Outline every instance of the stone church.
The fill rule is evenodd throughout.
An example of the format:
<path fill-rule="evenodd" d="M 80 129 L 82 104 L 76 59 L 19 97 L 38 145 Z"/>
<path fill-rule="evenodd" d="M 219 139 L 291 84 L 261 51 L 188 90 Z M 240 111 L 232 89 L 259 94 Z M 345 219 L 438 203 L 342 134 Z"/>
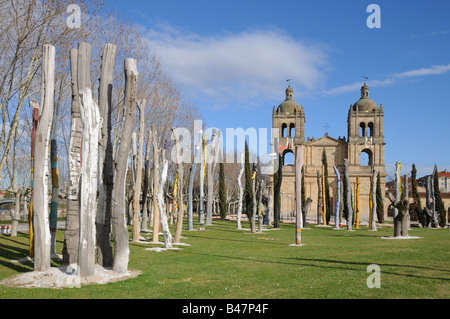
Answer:
<path fill-rule="evenodd" d="M 383 129 L 384 111 L 381 103 L 379 107 L 369 96 L 369 88 L 365 82 L 361 89 L 361 98 L 349 108 L 347 120 L 348 129 L 347 138 L 343 137 L 333 138 L 326 133 L 320 139 L 305 138 L 305 131 L 306 113 L 304 107 L 299 105 L 293 98 L 293 89 L 289 86 L 286 90 L 286 99 L 277 108 L 273 107 L 272 122 L 272 127 L 279 130 L 278 149 L 283 165 L 283 176 L 281 190 L 281 217 L 294 216 L 295 212 L 295 174 L 294 169 L 295 145 L 304 145 L 304 152 L 305 186 L 306 196 L 312 199 L 307 218 L 316 220 L 318 207 L 318 190 L 317 171 L 322 172 L 322 151 L 326 152 L 328 168 L 328 178 L 331 201 L 331 217 L 329 222 L 333 222 L 337 196 L 336 191 L 337 177 L 332 167 L 336 166 L 343 181 L 344 173 L 344 159 L 348 159 L 350 183 L 354 202 L 356 198 L 356 189 L 357 177 L 360 182 L 359 194 L 360 211 L 359 222 L 369 222 L 369 196 L 371 184 L 370 180 L 374 170 L 380 173 L 381 187 L 384 199 L 385 179 L 385 145 Z M 384 206 L 386 215 L 388 204 L 385 199 Z M 270 182 L 273 183 L 273 175 Z"/>

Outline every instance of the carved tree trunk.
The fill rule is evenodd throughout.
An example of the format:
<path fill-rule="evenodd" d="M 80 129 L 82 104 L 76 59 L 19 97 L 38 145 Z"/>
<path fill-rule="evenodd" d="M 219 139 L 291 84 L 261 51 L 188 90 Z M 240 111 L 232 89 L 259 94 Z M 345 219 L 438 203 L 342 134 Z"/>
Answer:
<path fill-rule="evenodd" d="M 350 231 L 352 230 L 352 225 L 353 211 L 351 203 L 351 187 L 349 175 L 348 166 L 348 159 L 344 159 L 344 170 L 346 185 L 347 185 L 346 204 L 348 211 L 347 226 L 347 230 Z"/>
<path fill-rule="evenodd" d="M 140 234 L 139 223 L 140 204 L 140 200 L 142 180 L 142 169 L 143 153 L 145 116 L 145 106 L 146 102 L 145 100 L 141 103 L 137 103 L 139 110 L 139 143 L 137 156 L 135 188 L 134 192 L 133 205 L 133 215 L 132 238 L 133 241 L 139 241 Z"/>
<path fill-rule="evenodd" d="M 111 219 L 112 201 L 113 179 L 114 175 L 113 170 L 113 149 L 111 136 L 112 124 L 111 120 L 113 79 L 114 64 L 117 46 L 107 43 L 104 48 L 102 58 L 101 75 L 99 85 L 99 100 L 98 104 L 102 126 L 101 127 L 101 133 L 99 139 L 98 160 L 98 208 L 96 220 L 97 252 L 97 262 L 104 267 L 111 267 L 113 260 L 111 242 Z"/>
<path fill-rule="evenodd" d="M 115 242 L 114 251 L 113 270 L 122 273 L 127 271 L 129 256 L 129 237 L 125 215 L 126 206 L 125 199 L 125 186 L 128 156 L 131 146 L 131 138 L 136 120 L 136 97 L 138 74 L 136 60 L 132 59 L 126 59 L 124 64 L 125 74 L 124 114 L 124 121 L 115 160 L 115 175 L 113 191 L 112 224 L 112 229 Z"/>
<path fill-rule="evenodd" d="M 359 219 L 360 207 L 360 203 L 359 198 L 360 200 L 360 180 L 358 176 L 356 179 L 356 205 L 355 222 L 355 228 L 359 229 Z"/>
<path fill-rule="evenodd" d="M 377 209 L 376 192 L 376 188 L 378 172 L 375 170 L 374 170 L 372 178 L 372 190 L 371 194 L 372 208 L 370 227 L 372 231 L 376 231 L 377 230 L 376 223 Z"/>
<path fill-rule="evenodd" d="M 153 156 L 153 234 L 152 238 L 153 242 L 159 242 L 160 220 L 160 212 L 158 208 L 157 194 L 159 193 L 158 182 L 159 184 L 159 157 L 160 149 L 157 144 L 157 140 L 156 131 L 152 129 L 152 134 Z"/>
<path fill-rule="evenodd" d="M 237 229 L 242 229 L 241 220 L 243 205 L 243 195 L 244 191 L 242 183 L 242 178 L 244 171 L 245 166 L 244 155 L 242 151 L 240 154 L 240 160 L 241 166 L 239 174 L 237 179 L 239 190 L 238 208 L 237 215 Z"/>
<path fill-rule="evenodd" d="M 391 193 L 387 193 L 387 195 L 393 206 L 398 210 L 398 214 L 394 218 L 394 237 L 404 236 L 407 237 L 408 235 L 408 230 L 407 215 L 408 201 L 407 199 L 401 200 L 397 200 Z"/>
<path fill-rule="evenodd" d="M 279 164 L 278 171 L 278 179 L 277 183 L 275 187 L 274 196 L 274 227 L 275 229 L 280 228 L 279 224 L 280 218 L 280 195 L 282 180 L 282 161 L 281 154 L 279 154 L 278 157 L 278 166 Z"/>
<path fill-rule="evenodd" d="M 200 172 L 200 179 L 199 192 L 200 190 L 199 199 L 199 220 L 200 224 L 204 224 L 205 223 L 205 219 L 204 198 L 204 180 L 206 168 L 207 155 L 206 148 L 206 133 L 203 133 L 202 138 L 202 142 L 201 152 L 202 162 Z"/>
<path fill-rule="evenodd" d="M 190 171 L 188 187 L 188 226 L 187 230 L 189 231 L 193 230 L 193 189 L 194 179 L 196 171 L 198 161 L 201 153 L 202 141 L 202 135 L 203 133 L 201 129 L 199 132 L 199 137 L 197 145 L 195 145 L 194 161 L 193 162 Z M 200 174 L 202 174 L 202 172 L 200 169 Z M 195 140 L 194 138 L 194 142 L 195 144 Z"/>
<path fill-rule="evenodd" d="M 262 194 L 264 189 L 264 186 L 265 184 L 263 179 L 261 179 L 260 182 L 258 196 L 257 210 L 258 214 L 258 233 L 261 233 L 262 231 L 262 225 L 263 225 L 262 221 L 263 221 L 261 209 L 262 198 Z"/>
<path fill-rule="evenodd" d="M 252 190 L 253 188 L 252 195 L 253 207 L 250 218 L 250 227 L 251 233 L 255 233 L 255 218 L 257 209 L 257 202 L 256 198 L 257 194 L 257 173 L 254 166 L 252 178 Z"/>
<path fill-rule="evenodd" d="M 68 159 L 69 157 L 69 182 L 67 202 L 67 208 L 66 223 L 64 235 L 63 260 L 63 265 L 76 264 L 78 260 L 79 226 L 79 185 L 81 169 L 81 151 L 82 127 L 79 102 L 78 79 L 78 49 L 70 49 L 70 55 L 71 73 L 72 93 L 71 116 L 71 127 Z"/>
<path fill-rule="evenodd" d="M 41 110 L 39 122 L 36 132 L 35 149 L 34 195 L 34 201 L 33 205 L 35 233 L 34 234 L 35 241 L 34 266 L 34 271 L 44 271 L 50 268 L 50 242 L 48 193 L 48 155 L 50 132 L 53 111 L 55 74 L 55 47 L 51 45 L 46 44 L 43 48 L 42 76 L 41 93 Z"/>
<path fill-rule="evenodd" d="M 213 206 L 214 186 L 213 180 L 215 172 L 217 145 L 216 139 L 218 139 L 216 130 L 214 128 L 212 136 L 210 147 L 209 159 L 207 162 L 207 200 L 206 221 L 206 225 L 212 225 Z"/>
<path fill-rule="evenodd" d="M 178 207 L 176 223 L 174 239 L 174 243 L 180 243 L 183 221 L 184 210 L 183 203 L 183 197 L 184 171 L 182 158 L 180 144 L 179 146 L 180 140 L 177 130 L 173 130 L 173 134 L 176 134 L 175 139 L 175 143 L 177 154 L 177 161 L 178 187 L 178 199 L 174 198 L 174 204 L 176 200 L 178 201 Z"/>
<path fill-rule="evenodd" d="M 335 208 L 335 229 L 340 229 L 339 226 L 339 221 L 340 203 L 341 202 L 340 191 L 341 182 L 340 175 L 338 170 L 335 165 L 333 168 L 335 173 L 337 177 L 337 181 L 336 192 L 337 196 Z"/>
<path fill-rule="evenodd" d="M 302 179 L 303 157 L 303 146 L 297 145 L 295 148 L 295 192 L 296 214 L 296 228 L 295 245 L 301 245 L 301 230 L 303 227 L 303 218 L 302 191 L 302 185 L 301 181 Z"/>

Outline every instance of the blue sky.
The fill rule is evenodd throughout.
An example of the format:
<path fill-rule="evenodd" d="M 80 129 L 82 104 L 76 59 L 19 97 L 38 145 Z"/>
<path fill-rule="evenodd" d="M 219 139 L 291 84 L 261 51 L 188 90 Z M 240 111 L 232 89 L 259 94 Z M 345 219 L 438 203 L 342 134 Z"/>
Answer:
<path fill-rule="evenodd" d="M 233 1 L 203 1 L 105 0 L 105 10 L 114 9 L 125 18 L 142 27 L 142 33 L 149 42 L 153 53 L 160 57 L 164 69 L 175 82 L 189 102 L 198 106 L 208 126 L 220 128 L 224 133 L 226 128 L 271 128 L 272 106 L 277 106 L 285 99 L 286 79 L 291 79 L 295 100 L 305 108 L 306 118 L 305 136 L 319 138 L 324 135 L 327 123 L 329 136 L 347 136 L 347 113 L 350 105 L 360 99 L 360 88 L 364 81 L 363 76 L 367 76 L 370 89 L 370 97 L 384 108 L 385 157 L 387 173 L 393 173 L 396 160 L 402 162 L 403 172 L 410 171 L 412 162 L 416 164 L 421 175 L 430 173 L 435 163 L 441 171 L 450 168 L 450 2 L 437 0 L 423 1 L 372 1 L 357 0 L 335 1 Z M 381 10 L 381 28 L 369 29 L 365 21 L 372 14 L 365 11 L 370 3 L 378 4 Z"/>

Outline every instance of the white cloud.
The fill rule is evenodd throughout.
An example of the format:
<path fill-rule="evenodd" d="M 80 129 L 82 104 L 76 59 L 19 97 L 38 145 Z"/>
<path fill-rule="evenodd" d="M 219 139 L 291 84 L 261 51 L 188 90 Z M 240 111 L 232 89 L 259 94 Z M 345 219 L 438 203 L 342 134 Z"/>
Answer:
<path fill-rule="evenodd" d="M 234 99 L 271 98 L 278 96 L 281 88 L 285 88 L 287 78 L 291 78 L 297 89 L 296 92 L 314 89 L 324 78 L 323 68 L 327 65 L 327 56 L 322 48 L 317 45 L 311 45 L 295 39 L 279 29 L 263 30 L 254 30 L 237 33 L 230 33 L 217 36 L 207 36 L 181 31 L 168 25 L 164 25 L 148 31 L 145 36 L 151 47 L 161 59 L 163 66 L 171 77 L 185 90 L 191 92 L 197 92 L 200 98 L 210 98 L 216 102 L 226 102 Z"/>
<path fill-rule="evenodd" d="M 450 64 L 446 65 L 437 65 L 426 68 L 415 69 L 399 73 L 392 74 L 388 75 L 385 79 L 379 80 L 370 80 L 370 87 L 380 87 L 390 85 L 397 83 L 398 79 L 411 78 L 423 76 L 445 74 L 450 72 Z M 322 91 L 324 95 L 336 95 L 345 93 L 354 92 L 360 90 L 361 86 L 361 82 L 356 82 L 341 86 L 331 89 Z"/>

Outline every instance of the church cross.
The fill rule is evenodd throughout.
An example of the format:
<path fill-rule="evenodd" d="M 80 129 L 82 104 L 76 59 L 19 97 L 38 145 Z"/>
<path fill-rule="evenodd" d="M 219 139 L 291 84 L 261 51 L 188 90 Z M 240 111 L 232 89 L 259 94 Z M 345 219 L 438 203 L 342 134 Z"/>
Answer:
<path fill-rule="evenodd" d="M 328 129 L 331 127 L 327 122 L 323 127 L 325 128 L 326 132 L 327 133 L 328 133 Z"/>

